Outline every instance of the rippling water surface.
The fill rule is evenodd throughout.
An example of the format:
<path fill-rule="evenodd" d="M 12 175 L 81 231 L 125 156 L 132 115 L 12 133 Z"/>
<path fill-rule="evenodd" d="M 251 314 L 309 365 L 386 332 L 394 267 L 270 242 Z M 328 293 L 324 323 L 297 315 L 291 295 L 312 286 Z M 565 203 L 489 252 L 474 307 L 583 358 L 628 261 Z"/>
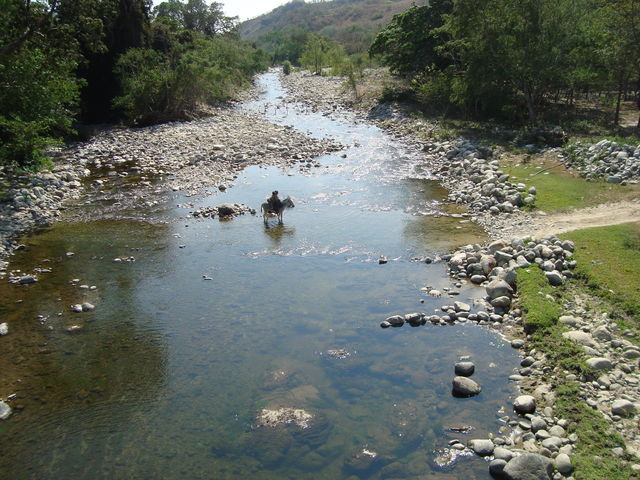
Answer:
<path fill-rule="evenodd" d="M 15 255 L 11 266 L 27 272 L 44 267 L 40 282 L 27 287 L 0 285 L 0 313 L 10 326 L 10 335 L 1 339 L 2 397 L 15 393 L 13 417 L 0 424 L 3 443 L 0 470 L 1 478 L 246 479 L 423 479 L 489 479 L 485 461 L 471 456 L 458 459 L 457 466 L 443 467 L 433 459 L 453 439 L 481 437 L 500 428 L 497 413 L 513 392 L 506 378 L 517 364 L 517 355 L 494 333 L 471 324 L 381 330 L 378 323 L 388 315 L 418 311 L 430 313 L 455 299 L 426 297 L 421 287 L 452 288 L 443 265 L 415 261 L 481 238 L 481 231 L 440 204 L 445 194 L 415 157 L 378 128 L 354 121 L 345 114 L 327 117 L 281 101 L 285 95 L 274 74 L 261 77 L 264 95 L 241 108 L 265 113 L 271 120 L 320 136 L 328 135 L 351 147 L 319 159 L 321 168 L 281 170 L 249 167 L 233 188 L 198 201 L 191 210 L 175 207 L 193 199 L 171 198 L 157 216 L 169 222 L 108 221 L 58 225 L 25 239 L 27 248 Z M 187 214 L 200 206 L 232 201 L 257 207 L 274 188 L 293 197 L 297 207 L 285 213 L 285 224 L 264 226 L 260 217 L 247 215 L 229 221 L 188 219 Z M 468 400 L 451 397 L 452 366 L 464 354 L 476 363 L 475 379 L 484 387 L 482 395 Z M 309 428 L 256 426 L 256 415 L 262 408 L 302 408 L 313 416 Z M 86 301 L 96 304 L 96 311 L 73 315 L 69 305 Z M 471 302 L 483 291 L 463 286 L 457 298 Z M 343 349 L 346 356 L 337 359 L 326 352 Z M 451 431 L 461 426 L 473 427 L 467 435 Z M 380 254 L 390 259 L 387 265 L 378 265 Z"/>

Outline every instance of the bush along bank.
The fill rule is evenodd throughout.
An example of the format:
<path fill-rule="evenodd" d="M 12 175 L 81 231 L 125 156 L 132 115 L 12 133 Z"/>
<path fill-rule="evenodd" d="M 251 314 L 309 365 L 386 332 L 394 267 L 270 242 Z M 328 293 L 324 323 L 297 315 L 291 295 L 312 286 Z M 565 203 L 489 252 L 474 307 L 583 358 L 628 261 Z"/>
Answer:
<path fill-rule="evenodd" d="M 609 183 L 640 183 L 640 145 L 620 144 L 606 139 L 594 144 L 576 143 L 565 147 L 561 158 L 566 167 L 576 169 L 581 176 L 589 180 L 594 180 L 604 178 Z"/>

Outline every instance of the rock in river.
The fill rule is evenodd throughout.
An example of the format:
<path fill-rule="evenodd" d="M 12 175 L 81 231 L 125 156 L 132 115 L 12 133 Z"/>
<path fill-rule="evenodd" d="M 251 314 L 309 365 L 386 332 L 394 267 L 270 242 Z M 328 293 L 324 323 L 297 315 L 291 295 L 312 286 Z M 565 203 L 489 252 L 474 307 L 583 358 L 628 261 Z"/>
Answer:
<path fill-rule="evenodd" d="M 0 401 L 0 420 L 5 420 L 11 415 L 12 411 L 11 407 L 9 405 L 2 401 Z"/>
<path fill-rule="evenodd" d="M 452 390 L 452 394 L 457 397 L 469 397 L 477 395 L 481 392 L 481 387 L 478 383 L 473 380 L 469 378 L 460 376 L 455 376 L 452 382 L 453 387 Z"/>
<path fill-rule="evenodd" d="M 553 472 L 553 465 L 550 459 L 538 454 L 525 454 L 511 459 L 504 468 L 503 473 L 508 480 L 551 480 Z"/>
<path fill-rule="evenodd" d="M 474 373 L 475 367 L 474 362 L 464 361 L 463 362 L 459 362 L 455 364 L 455 374 L 460 376 L 469 377 Z"/>

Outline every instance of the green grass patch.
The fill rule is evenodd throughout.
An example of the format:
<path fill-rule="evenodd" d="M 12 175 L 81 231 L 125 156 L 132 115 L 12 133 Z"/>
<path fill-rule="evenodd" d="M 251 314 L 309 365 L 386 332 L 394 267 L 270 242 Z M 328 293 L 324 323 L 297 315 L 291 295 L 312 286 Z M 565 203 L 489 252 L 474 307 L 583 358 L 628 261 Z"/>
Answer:
<path fill-rule="evenodd" d="M 586 357 L 584 352 L 581 347 L 574 342 L 563 337 L 562 333 L 568 330 L 563 326 L 557 325 L 552 327 L 542 328 L 533 333 L 532 340 L 537 349 L 545 353 L 548 360 L 551 365 L 556 365 L 568 372 L 578 375 L 583 375 L 589 378 L 595 378 L 595 373 L 586 363 Z"/>
<path fill-rule="evenodd" d="M 562 377 L 564 372 L 570 372 L 587 379 L 594 378 L 596 374 L 585 363 L 585 354 L 580 346 L 562 337 L 562 332 L 567 330 L 557 320 L 563 313 L 562 304 L 584 290 L 601 298 L 606 311 L 612 312 L 617 304 L 628 313 L 640 312 L 640 254 L 640 222 L 610 227 L 595 228 L 568 233 L 561 236 L 576 242 L 574 257 L 578 260 L 577 279 L 560 287 L 550 287 L 543 272 L 539 268 L 519 269 L 517 275 L 519 302 L 523 312 L 525 330 L 531 334 L 531 343 L 534 348 L 544 353 L 549 364 L 559 367 L 557 385 L 554 389 L 556 400 L 555 406 L 557 415 L 569 421 L 568 433 L 576 433 L 579 438 L 572 459 L 575 470 L 572 476 L 577 480 L 640 480 L 640 476 L 630 468 L 629 457 L 615 455 L 612 450 L 617 447 L 625 448 L 624 440 L 601 414 L 587 405 L 581 398 L 579 384 Z"/>
<path fill-rule="evenodd" d="M 575 343 L 564 338 L 561 334 L 566 330 L 563 326 L 558 324 L 558 318 L 563 314 L 561 293 L 562 289 L 552 287 L 548 282 L 543 272 L 539 268 L 518 269 L 517 282 L 519 297 L 519 303 L 524 312 L 524 327 L 526 331 L 532 334 L 532 340 L 537 349 L 544 352 L 552 365 L 557 365 L 563 369 L 579 375 L 591 376 L 593 372 L 586 364 L 583 350 Z"/>
<path fill-rule="evenodd" d="M 623 325 L 638 332 L 640 325 L 640 222 L 574 231 L 561 235 L 562 238 L 569 239 L 575 242 L 576 246 L 574 257 L 577 261 L 578 265 L 575 272 L 580 280 L 584 281 L 590 292 L 617 307 L 625 314 L 632 318 Z"/>
<path fill-rule="evenodd" d="M 579 439 L 574 452 L 573 463 L 575 468 L 574 479 L 579 480 L 627 480 L 638 478 L 627 463 L 621 458 L 612 453 L 612 449 L 616 447 L 625 448 L 624 441 L 620 435 L 616 433 L 600 413 L 591 408 L 579 399 L 579 387 L 577 383 L 566 381 L 555 389 L 556 397 L 556 413 L 570 422 L 569 432 L 578 434 Z"/>
<path fill-rule="evenodd" d="M 557 299 L 557 290 L 549 284 L 543 272 L 537 267 L 525 269 L 519 269 L 517 275 L 517 286 L 520 298 L 520 304 L 525 314 L 525 330 L 529 333 L 554 326 L 562 312 L 562 308 Z"/>
<path fill-rule="evenodd" d="M 511 162 L 502 164 L 501 169 L 512 177 L 511 180 L 515 183 L 523 182 L 527 185 L 536 187 L 537 193 L 535 206 L 539 209 L 548 212 L 564 211 L 573 208 L 578 208 L 592 206 L 608 202 L 615 202 L 640 197 L 640 186 L 636 185 L 623 186 L 616 184 L 609 184 L 604 181 L 590 182 L 568 173 L 565 168 L 556 161 L 544 161 L 515 164 Z M 553 167 L 548 171 L 532 176 L 545 168 Z"/>

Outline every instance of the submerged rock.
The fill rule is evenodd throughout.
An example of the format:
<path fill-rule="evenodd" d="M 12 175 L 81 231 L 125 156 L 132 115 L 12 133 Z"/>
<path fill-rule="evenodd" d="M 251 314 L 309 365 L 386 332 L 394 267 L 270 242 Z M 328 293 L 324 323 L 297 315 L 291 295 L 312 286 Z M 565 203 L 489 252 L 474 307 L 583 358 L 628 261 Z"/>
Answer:
<path fill-rule="evenodd" d="M 313 417 L 310 413 L 302 409 L 298 409 L 289 407 L 284 407 L 276 409 L 262 409 L 259 413 L 256 419 L 257 426 L 262 426 L 275 427 L 280 425 L 291 424 L 303 429 L 308 428 Z"/>
<path fill-rule="evenodd" d="M 0 401 L 0 420 L 6 420 L 12 414 L 12 410 L 10 406 L 6 403 L 2 401 Z"/>

